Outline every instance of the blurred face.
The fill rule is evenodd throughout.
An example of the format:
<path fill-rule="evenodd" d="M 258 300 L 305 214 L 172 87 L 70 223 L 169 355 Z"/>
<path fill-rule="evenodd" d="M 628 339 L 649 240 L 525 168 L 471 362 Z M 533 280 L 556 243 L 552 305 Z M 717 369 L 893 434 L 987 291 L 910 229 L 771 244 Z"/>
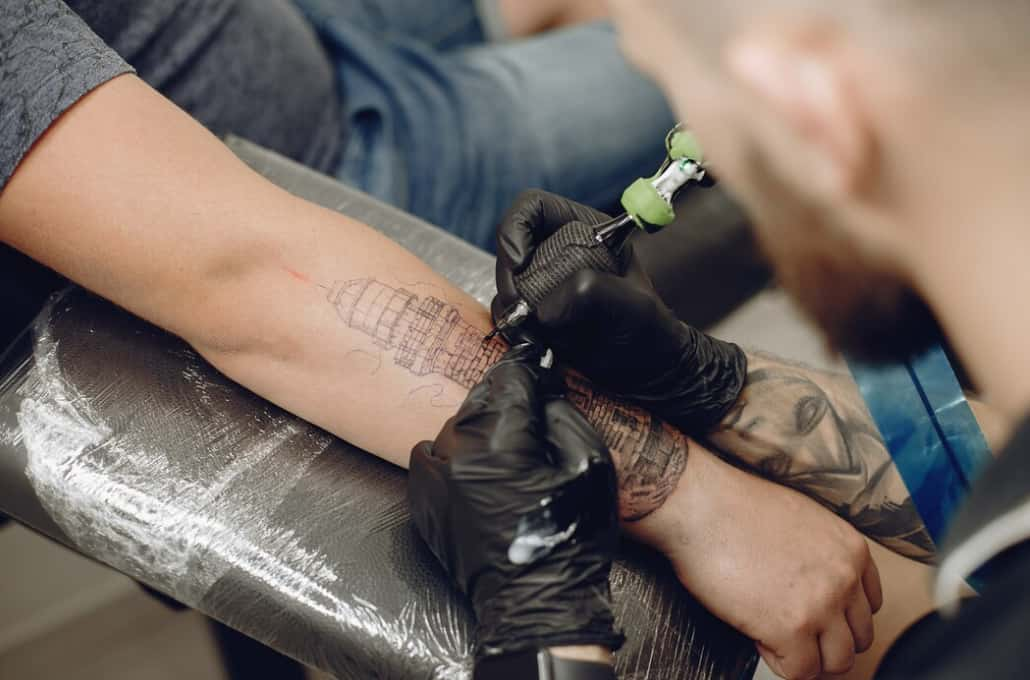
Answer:
<path fill-rule="evenodd" d="M 669 0 L 612 0 L 613 15 L 625 53 L 645 72 L 652 76 L 665 91 L 678 115 L 700 137 L 715 175 L 741 200 L 754 220 L 758 240 L 774 267 L 780 283 L 823 329 L 832 348 L 867 360 L 896 360 L 919 352 L 939 339 L 939 328 L 927 306 L 914 291 L 895 259 L 864 239 L 861 231 L 850 227 L 840 206 L 819 205 L 797 186 L 796 178 L 813 165 L 798 144 L 791 144 L 792 131 L 764 113 L 721 66 L 714 40 L 703 34 L 706 17 L 702 3 L 681 0 L 684 7 L 698 6 L 697 23 L 692 29 L 687 11 L 669 16 Z"/>

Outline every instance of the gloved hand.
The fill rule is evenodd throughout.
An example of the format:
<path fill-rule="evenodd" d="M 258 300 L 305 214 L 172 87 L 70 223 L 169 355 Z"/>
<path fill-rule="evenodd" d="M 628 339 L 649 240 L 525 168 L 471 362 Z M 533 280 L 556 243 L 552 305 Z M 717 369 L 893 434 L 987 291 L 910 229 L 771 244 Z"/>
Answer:
<path fill-rule="evenodd" d="M 541 368 L 541 349 L 524 344 L 510 351 L 471 391 L 455 417 L 448 420 L 435 442 L 421 442 L 412 451 L 408 479 L 409 498 L 413 520 L 426 543 L 472 603 L 477 619 L 477 657 L 565 645 L 599 645 L 615 650 L 623 640 L 614 628 L 608 580 L 611 562 L 618 538 L 616 480 L 611 456 L 597 433 L 561 394 L 563 385 L 550 368 Z"/>
<path fill-rule="evenodd" d="M 527 324 L 527 331 L 558 351 L 560 357 L 600 386 L 641 405 L 688 434 L 702 436 L 718 423 L 737 399 L 746 378 L 746 358 L 740 347 L 710 337 L 679 321 L 657 295 L 631 250 L 621 253 L 628 265 L 624 277 L 584 270 L 569 279 L 541 301 Z M 498 229 L 497 294 L 491 307 L 495 322 L 503 318 L 520 298 L 514 278 L 531 260 L 536 246 L 571 220 L 599 224 L 609 218 L 602 213 L 542 190 L 525 192 L 511 208 Z"/>

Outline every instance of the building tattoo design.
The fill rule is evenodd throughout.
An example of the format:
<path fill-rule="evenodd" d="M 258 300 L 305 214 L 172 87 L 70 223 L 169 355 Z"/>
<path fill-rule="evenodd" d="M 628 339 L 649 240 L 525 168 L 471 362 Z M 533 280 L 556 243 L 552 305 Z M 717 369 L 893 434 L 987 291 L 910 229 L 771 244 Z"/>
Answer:
<path fill-rule="evenodd" d="M 505 348 L 499 343 L 482 343 L 483 333 L 462 318 L 457 308 L 431 296 L 422 298 L 402 288 L 393 288 L 374 279 L 366 278 L 337 282 L 330 291 L 328 297 L 342 321 L 352 328 L 370 336 L 380 348 L 396 351 L 394 363 L 417 375 L 440 374 L 469 389 L 478 382 L 488 368 L 501 359 Z"/>
<path fill-rule="evenodd" d="M 483 332 L 463 319 L 458 309 L 432 296 L 422 298 L 403 288 L 393 288 L 374 279 L 363 278 L 336 282 L 328 293 L 328 300 L 344 324 L 368 336 L 382 349 L 394 352 L 394 363 L 418 376 L 439 375 L 467 388 L 474 386 L 491 366 L 502 358 L 505 348 L 502 342 L 483 343 Z M 584 379 L 574 374 L 566 376 L 569 399 L 598 431 L 613 454 L 620 483 L 620 516 L 625 522 L 641 519 L 660 506 L 674 489 L 685 468 L 688 446 L 684 435 L 640 408 L 599 393 Z"/>
<path fill-rule="evenodd" d="M 617 467 L 622 494 L 619 514 L 624 521 L 640 520 L 661 505 L 675 487 L 685 468 L 687 443 L 683 434 L 641 409 L 598 392 L 579 376 L 571 375 L 567 377 L 568 398 L 596 429 L 613 452 L 618 452 Z"/>

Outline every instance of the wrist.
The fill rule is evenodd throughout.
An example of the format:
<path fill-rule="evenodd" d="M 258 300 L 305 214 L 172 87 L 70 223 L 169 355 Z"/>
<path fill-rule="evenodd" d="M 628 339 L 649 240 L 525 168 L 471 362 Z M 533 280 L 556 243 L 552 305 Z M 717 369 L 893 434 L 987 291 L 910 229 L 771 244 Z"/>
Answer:
<path fill-rule="evenodd" d="M 719 495 L 725 487 L 727 465 L 717 459 L 715 455 L 695 441 L 690 440 L 690 448 L 684 472 L 663 505 L 642 520 L 623 524 L 624 531 L 634 539 L 668 556 L 678 554 L 702 532 L 706 530 L 707 516 L 715 510 Z"/>

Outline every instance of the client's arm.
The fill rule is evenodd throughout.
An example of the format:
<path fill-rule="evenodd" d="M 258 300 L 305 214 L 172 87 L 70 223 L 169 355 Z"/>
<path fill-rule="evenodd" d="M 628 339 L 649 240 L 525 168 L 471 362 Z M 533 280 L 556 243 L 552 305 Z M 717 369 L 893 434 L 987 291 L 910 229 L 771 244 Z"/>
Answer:
<path fill-rule="evenodd" d="M 885 445 L 853 380 L 847 375 L 821 371 L 757 352 L 749 352 L 746 383 L 738 401 L 707 440 L 718 450 L 751 467 L 770 479 L 790 486 L 822 502 L 873 539 L 899 553 L 924 562 L 932 561 L 936 549 L 906 486 Z"/>
<path fill-rule="evenodd" d="M 121 76 L 94 91 L 58 120 L 25 158 L 0 197 L 0 238 L 86 287 L 186 339 L 220 370 L 273 402 L 398 465 L 406 466 L 412 443 L 433 437 L 504 348 L 501 342 L 481 343 L 490 325 L 487 311 L 413 256 L 371 228 L 286 193 L 247 168 L 207 131 L 133 76 Z M 658 507 L 675 487 L 686 465 L 688 440 L 645 412 L 595 394 L 585 380 L 569 377 L 574 400 L 601 431 L 620 462 L 622 517 L 640 519 Z"/>
<path fill-rule="evenodd" d="M 873 539 L 900 554 L 924 562 L 933 562 L 936 549 L 906 486 L 853 379 L 848 375 L 819 370 L 759 352 L 749 351 L 747 378 L 739 400 L 706 440 L 714 449 L 752 468 L 769 479 L 786 484 L 820 501 Z M 1006 429 L 996 413 L 980 402 L 969 402 L 993 450 L 1005 441 Z"/>
<path fill-rule="evenodd" d="M 491 323 L 486 311 L 410 254 L 368 227 L 287 194 L 245 167 L 218 140 L 135 77 L 123 75 L 98 88 L 63 115 L 29 152 L 0 196 L 0 239 L 152 322 L 182 336 L 224 373 L 279 405 L 396 464 L 407 465 L 411 444 L 434 437 L 487 367 L 500 357 L 501 345 L 480 342 Z M 770 661 L 786 671 L 841 670 L 872 638 L 870 612 L 879 608 L 879 583 L 864 542 L 848 525 L 797 493 L 735 469 L 646 412 L 597 394 L 585 380 L 570 376 L 571 400 L 601 432 L 616 463 L 621 514 L 630 533 L 669 554 L 681 579 L 713 610 L 758 642 Z"/>

